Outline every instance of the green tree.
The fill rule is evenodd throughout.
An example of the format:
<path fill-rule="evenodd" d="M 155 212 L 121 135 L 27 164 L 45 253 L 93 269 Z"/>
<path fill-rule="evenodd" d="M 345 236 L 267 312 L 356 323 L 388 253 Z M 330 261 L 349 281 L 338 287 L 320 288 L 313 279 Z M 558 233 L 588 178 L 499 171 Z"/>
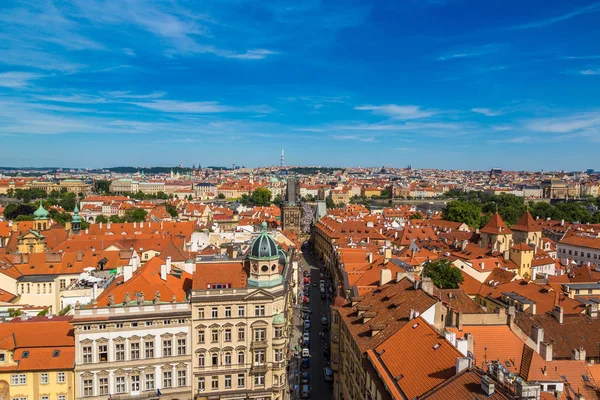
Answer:
<path fill-rule="evenodd" d="M 336 206 L 331 196 L 328 196 L 326 199 L 326 208 L 331 209 L 335 208 Z"/>
<path fill-rule="evenodd" d="M 22 203 L 20 204 L 10 204 L 6 206 L 3 214 L 6 220 L 16 220 L 17 217 L 22 216 L 29 216 L 33 219 L 33 214 L 36 210 L 38 208 L 31 204 Z"/>
<path fill-rule="evenodd" d="M 424 267 L 422 276 L 425 277 L 431 278 L 435 286 L 441 289 L 454 289 L 459 287 L 459 283 L 462 283 L 464 279 L 460 270 L 454 267 L 449 260 L 445 259 L 427 262 Z"/>
<path fill-rule="evenodd" d="M 479 227 L 480 223 L 481 207 L 477 204 L 460 200 L 456 200 L 448 203 L 442 212 L 443 219 L 456 222 L 462 222 L 472 227 Z"/>
<path fill-rule="evenodd" d="M 171 204 L 167 204 L 165 205 L 166 211 L 172 216 L 170 217 L 175 218 L 178 216 L 178 212 L 176 208 L 176 207 Z"/>
<path fill-rule="evenodd" d="M 122 218 L 117 215 L 112 215 L 109 217 L 109 221 L 112 223 L 120 223 L 125 222 L 123 218 Z"/>
<path fill-rule="evenodd" d="M 390 198 L 392 197 L 392 193 L 391 189 L 387 188 L 386 188 L 381 191 L 380 198 Z"/>
<path fill-rule="evenodd" d="M 110 183 L 112 183 L 108 180 L 99 180 L 95 181 L 93 186 L 96 193 L 101 193 L 105 194 L 110 192 Z"/>
<path fill-rule="evenodd" d="M 250 197 L 250 200 L 252 204 L 260 206 L 267 206 L 271 204 L 271 193 L 268 189 L 264 188 L 257 188 L 252 194 Z"/>
<path fill-rule="evenodd" d="M 423 219 L 423 215 L 419 212 L 417 212 L 412 215 L 411 215 L 410 219 L 412 220 L 415 219 Z"/>
<path fill-rule="evenodd" d="M 10 308 L 6 311 L 8 311 L 9 317 L 17 317 L 21 315 L 21 309 Z"/>
<path fill-rule="evenodd" d="M 70 192 L 66 192 L 61 194 L 61 200 L 60 198 L 59 204 L 64 210 L 70 212 L 74 210 L 77 201 L 77 197 L 75 193 Z"/>
<path fill-rule="evenodd" d="M 223 193 L 219 193 L 217 197 L 220 199 L 225 199 L 225 195 Z"/>
<path fill-rule="evenodd" d="M 102 215 L 99 215 L 95 220 L 96 223 L 108 223 L 109 221 L 109 220 L 106 216 Z"/>
<path fill-rule="evenodd" d="M 15 221 L 33 221 L 34 219 L 35 218 L 31 215 L 20 215 L 15 218 Z"/>
<path fill-rule="evenodd" d="M 141 222 L 145 221 L 145 218 L 147 214 L 146 210 L 145 210 L 141 208 L 132 208 L 134 209 L 129 209 L 125 211 L 125 214 L 124 218 L 126 222 Z"/>

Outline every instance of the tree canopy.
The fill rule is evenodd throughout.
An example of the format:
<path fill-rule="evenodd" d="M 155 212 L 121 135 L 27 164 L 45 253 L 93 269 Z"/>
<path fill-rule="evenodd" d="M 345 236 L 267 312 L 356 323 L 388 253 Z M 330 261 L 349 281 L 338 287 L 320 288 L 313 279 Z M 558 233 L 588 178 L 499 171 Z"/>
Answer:
<path fill-rule="evenodd" d="M 449 260 L 445 259 L 434 261 L 430 261 L 424 265 L 422 276 L 425 277 L 431 278 L 435 286 L 441 289 L 455 289 L 459 287 L 459 283 L 462 283 L 464 279 L 460 270 L 454 267 Z"/>

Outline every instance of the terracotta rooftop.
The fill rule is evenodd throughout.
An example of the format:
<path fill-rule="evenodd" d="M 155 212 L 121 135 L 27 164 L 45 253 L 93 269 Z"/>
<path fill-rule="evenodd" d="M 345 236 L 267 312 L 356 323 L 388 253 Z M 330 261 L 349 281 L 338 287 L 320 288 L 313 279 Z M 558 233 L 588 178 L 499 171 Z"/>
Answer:
<path fill-rule="evenodd" d="M 334 306 L 339 312 L 341 317 L 359 348 L 363 352 L 380 344 L 409 322 L 409 316 L 411 308 L 422 314 L 436 303 L 436 299 L 419 289 L 415 290 L 412 282 L 407 277 L 398 282 L 394 280 L 366 294 L 353 306 L 348 302 L 341 306 Z M 363 323 L 362 315 L 356 306 L 361 306 L 377 313 L 377 315 L 367 323 Z M 385 324 L 386 328 L 372 337 L 369 325 L 374 324 Z"/>
<path fill-rule="evenodd" d="M 420 399 L 437 400 L 511 400 L 512 397 L 505 395 L 497 388 L 493 395 L 489 396 L 485 394 L 481 388 L 481 379 L 483 375 L 483 371 L 476 369 L 470 369 L 462 372 L 439 385 L 427 393 L 420 397 Z"/>
<path fill-rule="evenodd" d="M 397 390 L 401 392 L 405 398 L 414 399 L 455 375 L 456 358 L 463 357 L 461 353 L 422 318 L 418 317 L 409 322 L 386 340 L 374 349 L 367 352 L 368 357 L 372 362 L 380 377 L 387 375 L 383 382 L 391 382 Z"/>
<path fill-rule="evenodd" d="M 526 211 L 520 218 L 511 228 L 513 231 L 536 232 L 541 232 L 542 228 L 537 224 L 536 224 L 534 219 L 531 215 L 529 211 Z"/>
<path fill-rule="evenodd" d="M 512 234 L 511 230 L 507 226 L 498 213 L 494 213 L 488 222 L 484 227 L 480 229 L 480 232 L 495 235 L 503 235 Z"/>
<path fill-rule="evenodd" d="M 196 264 L 196 270 L 193 279 L 193 290 L 199 290 L 208 289 L 215 285 L 229 285 L 230 288 L 245 288 L 247 285 L 248 274 L 249 272 L 244 260 L 225 260 L 218 262 L 204 262 Z"/>

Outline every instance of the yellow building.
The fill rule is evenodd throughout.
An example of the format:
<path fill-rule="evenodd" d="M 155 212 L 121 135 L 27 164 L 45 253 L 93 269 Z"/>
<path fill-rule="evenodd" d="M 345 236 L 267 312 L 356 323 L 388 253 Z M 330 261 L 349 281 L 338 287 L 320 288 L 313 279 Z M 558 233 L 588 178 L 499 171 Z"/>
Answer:
<path fill-rule="evenodd" d="M 30 319 L 24 319 L 18 318 L 8 323 L 0 324 L 0 399 L 27 400 L 75 400 L 74 365 L 74 342 L 72 326 L 69 321 L 71 317 L 35 317 Z"/>
<path fill-rule="evenodd" d="M 518 267 L 518 274 L 522 277 L 528 279 L 532 277 L 532 263 L 534 255 L 534 248 L 524 243 L 520 243 L 510 248 L 510 260 L 514 262 Z"/>
<path fill-rule="evenodd" d="M 480 230 L 479 246 L 488 249 L 493 252 L 504 252 L 509 250 L 513 244 L 513 235 L 511 230 L 507 226 L 498 213 L 494 213 L 487 224 Z"/>
<path fill-rule="evenodd" d="M 49 212 L 45 210 L 40 200 L 39 208 L 34 213 L 34 218 L 33 229 L 18 237 L 18 252 L 23 254 L 42 253 L 46 251 L 46 243 L 44 235 L 41 232 L 50 228 L 51 220 L 50 222 Z"/>

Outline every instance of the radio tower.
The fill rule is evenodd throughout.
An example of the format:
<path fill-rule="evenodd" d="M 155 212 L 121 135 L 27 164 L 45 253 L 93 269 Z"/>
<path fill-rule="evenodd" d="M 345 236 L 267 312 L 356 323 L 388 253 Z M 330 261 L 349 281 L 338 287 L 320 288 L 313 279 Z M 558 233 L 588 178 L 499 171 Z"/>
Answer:
<path fill-rule="evenodd" d="M 281 157 L 280 166 L 282 168 L 283 168 L 285 164 L 284 163 L 284 148 L 282 147 Z"/>

